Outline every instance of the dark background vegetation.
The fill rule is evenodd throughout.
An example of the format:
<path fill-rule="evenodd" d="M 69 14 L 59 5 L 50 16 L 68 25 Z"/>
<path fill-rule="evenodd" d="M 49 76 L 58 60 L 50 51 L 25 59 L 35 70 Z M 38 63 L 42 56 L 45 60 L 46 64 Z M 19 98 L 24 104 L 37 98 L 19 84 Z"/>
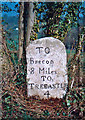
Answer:
<path fill-rule="evenodd" d="M 2 3 L 2 33 L 3 37 L 2 42 L 2 56 L 3 60 L 2 69 L 2 83 L 3 87 L 2 88 L 3 92 L 2 99 L 2 119 L 20 119 L 24 120 L 31 119 L 65 119 L 84 119 L 84 94 L 85 88 L 84 84 L 85 78 L 85 38 L 84 34 L 85 30 L 85 2 L 76 3 L 56 2 L 51 2 L 33 3 L 33 14 L 35 11 L 35 16 L 32 22 L 33 24 L 32 28 L 28 28 L 31 29 L 30 37 L 30 41 L 38 39 L 44 37 L 54 37 L 60 40 L 65 44 L 67 53 L 67 58 L 68 78 L 69 83 L 68 86 L 68 90 L 66 96 L 62 99 L 54 99 L 52 98 L 48 100 L 40 100 L 39 96 L 36 98 L 35 96 L 30 98 L 27 98 L 26 74 L 27 73 L 26 68 L 26 50 L 25 52 L 26 44 L 26 35 L 28 31 L 27 29 L 29 20 L 32 19 L 30 14 L 28 10 L 30 3 L 24 3 L 25 8 L 24 6 L 23 20 L 22 24 L 24 24 L 23 31 L 24 35 L 23 36 L 23 42 L 22 46 L 20 46 L 20 24 L 21 22 L 20 13 L 21 15 L 20 8 L 22 12 L 22 4 L 20 3 L 9 3 L 6 2 Z M 23 48 L 23 52 L 20 59 L 19 60 L 20 47 L 24 47 Z"/>

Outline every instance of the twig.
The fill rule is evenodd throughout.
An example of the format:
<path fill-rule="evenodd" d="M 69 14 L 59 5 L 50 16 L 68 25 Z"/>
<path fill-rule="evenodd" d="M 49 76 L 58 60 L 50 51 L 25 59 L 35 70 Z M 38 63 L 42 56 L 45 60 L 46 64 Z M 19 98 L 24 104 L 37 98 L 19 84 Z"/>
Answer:
<path fill-rule="evenodd" d="M 5 37 L 3 37 L 3 49 L 4 49 L 7 56 L 10 63 L 9 66 L 10 64 L 11 70 L 15 69 L 13 67 L 13 64 L 11 60 L 11 56 L 8 51 L 7 45 L 5 39 Z"/>

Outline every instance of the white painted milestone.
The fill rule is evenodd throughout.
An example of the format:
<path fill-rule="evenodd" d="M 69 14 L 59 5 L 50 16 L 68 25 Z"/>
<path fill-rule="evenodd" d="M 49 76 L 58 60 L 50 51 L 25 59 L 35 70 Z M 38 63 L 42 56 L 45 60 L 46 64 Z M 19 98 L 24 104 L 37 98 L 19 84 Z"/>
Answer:
<path fill-rule="evenodd" d="M 29 45 L 26 50 L 27 68 L 27 81 L 28 97 L 33 96 L 38 96 L 42 99 L 47 99 L 52 97 L 53 98 L 63 98 L 63 97 L 66 93 L 68 83 L 67 76 L 67 68 L 66 70 L 67 59 L 66 50 L 64 44 L 59 40 L 55 38 L 51 37 L 47 37 L 39 39 L 32 41 Z"/>

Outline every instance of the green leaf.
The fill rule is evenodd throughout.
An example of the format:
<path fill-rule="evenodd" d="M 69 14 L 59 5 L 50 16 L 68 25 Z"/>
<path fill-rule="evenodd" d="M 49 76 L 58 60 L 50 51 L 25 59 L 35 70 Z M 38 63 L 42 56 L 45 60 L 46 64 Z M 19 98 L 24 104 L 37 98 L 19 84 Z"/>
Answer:
<path fill-rule="evenodd" d="M 74 103 L 78 102 L 77 101 L 76 98 L 73 102 Z"/>
<path fill-rule="evenodd" d="M 72 114 L 67 115 L 70 117 L 71 115 Z"/>
<path fill-rule="evenodd" d="M 49 114 L 48 110 L 45 110 L 44 113 L 44 115 L 49 116 Z"/>
<path fill-rule="evenodd" d="M 63 102 L 63 105 L 65 105 L 65 102 Z"/>
<path fill-rule="evenodd" d="M 84 111 L 84 108 L 81 108 L 81 112 Z"/>
<path fill-rule="evenodd" d="M 64 117 L 65 115 L 67 114 L 63 112 Z"/>
<path fill-rule="evenodd" d="M 57 113 L 57 117 L 58 116 L 61 114 Z"/>
<path fill-rule="evenodd" d="M 67 103 L 67 106 L 70 106 L 70 103 Z"/>

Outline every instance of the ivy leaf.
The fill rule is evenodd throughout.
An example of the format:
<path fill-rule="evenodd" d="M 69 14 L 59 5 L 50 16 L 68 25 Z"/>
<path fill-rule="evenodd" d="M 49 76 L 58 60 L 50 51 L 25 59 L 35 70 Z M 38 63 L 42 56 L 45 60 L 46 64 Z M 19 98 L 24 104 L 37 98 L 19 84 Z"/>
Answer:
<path fill-rule="evenodd" d="M 73 102 L 74 103 L 78 102 L 77 101 L 76 98 Z"/>

